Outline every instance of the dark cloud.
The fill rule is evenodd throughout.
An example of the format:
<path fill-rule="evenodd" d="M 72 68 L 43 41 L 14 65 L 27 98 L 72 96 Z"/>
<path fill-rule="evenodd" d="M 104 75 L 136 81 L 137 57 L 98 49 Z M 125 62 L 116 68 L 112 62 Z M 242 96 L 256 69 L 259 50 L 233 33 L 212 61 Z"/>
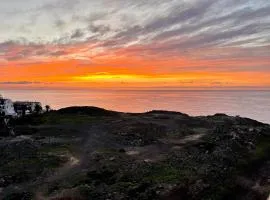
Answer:
<path fill-rule="evenodd" d="M 223 28 L 227 28 L 224 25 L 227 21 L 229 23 L 239 18 L 243 18 L 242 17 L 246 11 L 246 9 L 244 9 L 242 10 L 233 12 L 223 16 L 216 16 L 215 18 L 211 18 L 204 21 L 198 20 L 197 23 L 196 23 L 185 25 L 180 28 L 163 32 L 157 35 L 154 39 L 158 40 L 162 40 L 177 36 L 184 34 L 188 34 L 195 33 L 199 31 L 204 28 L 210 28 L 214 26 L 220 25 Z"/>
<path fill-rule="evenodd" d="M 26 57 L 22 56 L 23 55 L 17 55 L 15 56 L 6 56 L 5 60 L 6 59 L 8 61 L 15 61 L 20 60 Z"/>
<path fill-rule="evenodd" d="M 131 27 L 130 27 L 127 29 L 123 31 L 116 34 L 112 39 L 113 40 L 118 41 L 120 43 L 122 42 L 124 44 L 133 40 L 133 41 L 138 39 L 139 36 L 143 33 L 144 29 L 144 28 L 138 25 L 136 25 Z"/>
<path fill-rule="evenodd" d="M 190 20 L 200 20 L 214 4 L 216 1 L 212 0 L 208 0 L 208 1 L 196 3 L 188 7 L 182 8 L 184 6 L 178 6 L 172 9 L 167 15 L 163 16 L 156 17 L 156 18 L 145 25 L 144 26 L 140 25 L 136 25 L 124 28 L 124 30 L 120 31 L 107 41 L 102 44 L 106 47 L 110 47 L 114 48 L 117 46 L 125 45 L 127 43 L 138 40 L 139 37 L 153 34 L 157 31 L 161 31 L 164 37 L 169 38 L 165 35 L 172 35 L 179 34 L 178 32 L 174 33 L 175 32 L 167 32 L 166 34 L 166 29 L 174 25 L 185 23 Z M 161 35 L 158 37 L 162 37 Z M 182 31 L 184 30 L 179 30 Z"/>
<path fill-rule="evenodd" d="M 81 15 L 77 13 L 72 15 L 72 16 L 71 20 L 76 23 L 79 22 L 87 23 L 88 24 L 92 24 L 97 21 L 104 20 L 106 17 L 111 16 L 116 12 L 118 11 L 106 11 L 108 12 L 100 11 L 99 12 L 93 11 L 95 12 L 90 12 L 90 13 L 85 15 Z"/>
<path fill-rule="evenodd" d="M 26 39 L 22 38 L 21 40 L 13 41 L 12 40 L 1 43 L 0 44 L 0 52 L 2 55 L 0 54 L 0 58 L 4 59 L 8 61 L 15 61 L 29 58 L 33 56 L 40 55 L 42 55 L 46 53 L 46 46 L 44 45 L 27 42 Z"/>
<path fill-rule="evenodd" d="M 58 57 L 58 56 L 62 56 L 67 54 L 67 52 L 61 50 L 59 51 L 48 53 L 48 55 Z"/>
<path fill-rule="evenodd" d="M 197 47 L 216 45 L 222 42 L 235 37 L 241 37 L 251 35 L 259 32 L 258 26 L 254 24 L 246 26 L 235 30 L 231 30 L 223 31 L 216 33 L 209 33 L 203 34 L 196 36 L 190 38 L 185 41 L 175 44 L 178 46 L 179 44 L 179 48 L 183 49 L 194 48 L 199 48 Z"/>
<path fill-rule="evenodd" d="M 9 81 L 11 82 L 7 81 L 9 82 L 0 82 L 0 84 L 9 85 L 26 85 L 35 84 L 39 84 L 42 82 L 37 82 L 23 81 L 13 81 L 15 82 Z"/>
<path fill-rule="evenodd" d="M 41 6 L 37 9 L 35 10 L 42 11 L 48 11 L 61 10 L 65 10 L 69 11 L 73 10 L 76 6 L 77 5 L 80 3 L 80 0 L 58 0 L 51 3 L 48 3 Z"/>
<path fill-rule="evenodd" d="M 40 56 L 49 54 L 49 51 L 47 49 L 43 48 L 43 49 L 36 50 L 35 53 L 36 56 Z"/>
<path fill-rule="evenodd" d="M 231 83 L 229 82 L 225 82 L 217 81 L 213 81 L 215 82 L 210 82 L 211 85 L 220 86 L 224 85 L 228 85 Z"/>
<path fill-rule="evenodd" d="M 202 18 L 204 15 L 216 1 L 214 0 L 207 0 L 203 2 L 198 2 L 190 7 L 185 9 L 181 9 L 181 5 L 173 9 L 168 16 L 157 18 L 153 22 L 149 24 L 144 27 L 144 32 L 151 32 L 166 28 L 176 24 L 182 23 L 192 19 L 195 20 Z"/>
<path fill-rule="evenodd" d="M 0 43 L 0 52 L 2 52 L 2 55 L 0 55 L 0 59 L 1 57 L 4 59 L 8 61 L 16 61 L 21 60 L 30 59 L 34 57 L 57 57 L 69 54 L 64 50 L 64 46 L 55 46 L 51 49 L 44 44 L 25 43 L 23 44 L 17 41 L 6 41 L 8 42 Z"/>
<path fill-rule="evenodd" d="M 269 17 L 270 13 L 270 6 L 266 6 L 258 9 L 253 9 L 249 8 L 243 9 L 242 14 L 241 12 L 239 16 L 235 21 L 236 25 L 240 25 L 237 23 L 242 23 L 244 21 L 253 21 L 253 22 L 259 18 Z"/>
<path fill-rule="evenodd" d="M 73 39 L 75 39 L 80 38 L 84 36 L 84 32 L 80 29 L 76 29 L 78 30 L 75 30 L 72 34 L 70 38 Z"/>
<path fill-rule="evenodd" d="M 89 31 L 93 33 L 97 33 L 98 34 L 103 35 L 111 31 L 111 30 L 110 26 L 106 25 L 96 25 L 92 23 L 88 26 Z"/>
<path fill-rule="evenodd" d="M 218 40 L 227 39 L 233 39 L 234 37 L 238 37 L 250 35 L 257 33 L 260 33 L 264 31 L 270 31 L 270 22 L 266 23 L 257 23 L 257 21 L 250 21 L 250 20 L 261 17 L 270 16 L 270 7 L 261 8 L 256 10 L 252 10 L 248 8 L 244 8 L 230 13 L 222 16 L 218 16 L 215 18 L 209 18 L 205 20 L 201 20 L 203 17 L 214 3 L 213 1 L 209 1 L 203 5 L 203 3 L 199 4 L 194 7 L 189 8 L 176 13 L 172 11 L 168 16 L 157 18 L 153 21 L 143 27 L 138 25 L 132 26 L 122 31 L 117 34 L 107 42 L 103 43 L 107 46 L 113 44 L 113 48 L 116 44 L 120 45 L 132 41 L 136 41 L 139 37 L 143 35 L 152 34 L 159 30 L 161 32 L 151 40 L 159 42 L 163 40 L 167 40 L 177 36 L 181 36 L 189 34 L 194 34 L 205 28 L 209 28 L 209 32 L 201 36 L 207 38 L 201 39 L 196 39 L 192 38 L 193 42 L 191 41 L 187 41 L 186 44 L 191 44 L 190 48 L 201 45 L 201 43 L 213 43 Z M 175 24 L 183 24 L 180 28 L 167 31 L 165 29 Z M 219 25 L 220 29 L 216 34 L 211 34 L 211 27 L 214 27 Z M 239 30 L 233 30 L 242 24 L 250 24 Z M 197 20 L 193 23 L 184 24 L 190 19 Z M 224 28 L 230 30 L 228 31 L 224 31 Z M 196 46 L 196 40 L 198 43 Z"/>
<path fill-rule="evenodd" d="M 62 29 L 66 24 L 65 21 L 61 20 L 62 19 L 58 19 L 55 21 L 55 25 L 58 29 Z"/>
<path fill-rule="evenodd" d="M 140 36 L 150 34 L 155 32 L 156 31 L 160 30 L 164 30 L 173 25 L 181 23 L 191 19 L 196 19 L 202 17 L 207 11 L 214 3 L 216 1 L 212 0 L 208 0 L 203 3 L 199 3 L 184 9 L 180 7 L 175 8 L 171 10 L 169 14 L 165 16 L 161 16 L 156 18 L 152 21 L 144 26 L 138 25 L 136 25 L 128 27 L 122 31 L 118 32 L 114 37 L 110 39 L 110 41 L 104 43 L 105 46 L 109 46 L 111 43 L 114 48 L 117 44 L 125 44 L 132 41 L 136 41 Z"/>
<path fill-rule="evenodd" d="M 107 48 L 124 48 L 129 43 L 139 41 L 135 45 L 127 48 L 128 53 L 151 55 L 163 55 L 174 56 L 186 54 L 186 50 L 191 56 L 193 50 L 207 48 L 220 48 L 230 46 L 233 42 L 236 46 L 249 44 L 251 45 L 247 50 L 240 46 L 235 54 L 219 55 L 215 55 L 215 59 L 224 57 L 231 58 L 238 56 L 264 57 L 269 55 L 269 49 L 262 47 L 269 44 L 270 35 L 266 36 L 270 31 L 270 20 L 265 20 L 265 17 L 270 17 L 270 7 L 256 8 L 242 7 L 238 9 L 231 8 L 232 12 L 226 12 L 216 15 L 209 15 L 216 7 L 215 1 L 208 1 L 205 3 L 196 2 L 193 6 L 183 9 L 176 8 L 172 10 L 165 16 L 156 17 L 145 25 L 136 25 L 127 27 L 107 40 L 102 42 L 100 46 Z M 177 24 L 180 28 L 169 28 Z M 237 40 L 246 39 L 241 43 Z M 260 50 L 256 49 L 256 45 L 259 45 Z M 235 4 L 231 3 L 232 7 Z"/>
<path fill-rule="evenodd" d="M 16 45 L 16 42 L 11 40 L 9 41 L 8 41 L 0 43 L 0 53 L 6 53 L 4 52 L 8 51 L 8 49 L 14 45 Z"/>

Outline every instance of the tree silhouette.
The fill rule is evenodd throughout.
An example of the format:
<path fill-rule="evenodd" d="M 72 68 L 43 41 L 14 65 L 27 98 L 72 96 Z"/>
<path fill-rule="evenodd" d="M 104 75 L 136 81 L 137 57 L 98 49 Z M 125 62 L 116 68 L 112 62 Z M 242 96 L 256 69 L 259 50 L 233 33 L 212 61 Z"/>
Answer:
<path fill-rule="evenodd" d="M 37 104 L 36 103 L 35 107 L 34 111 L 35 109 L 35 113 L 39 113 L 43 110 L 42 109 L 41 105 Z"/>
<path fill-rule="evenodd" d="M 22 116 L 25 116 L 26 114 L 27 107 L 24 105 L 23 104 L 21 108 L 22 112 Z"/>
<path fill-rule="evenodd" d="M 51 109 L 52 108 L 48 105 L 45 106 L 46 112 L 49 112 Z"/>

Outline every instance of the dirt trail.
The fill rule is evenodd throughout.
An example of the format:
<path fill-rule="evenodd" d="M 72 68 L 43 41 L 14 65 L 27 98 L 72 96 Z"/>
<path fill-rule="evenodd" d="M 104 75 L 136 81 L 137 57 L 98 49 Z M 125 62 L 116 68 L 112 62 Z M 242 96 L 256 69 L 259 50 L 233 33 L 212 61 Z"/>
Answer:
<path fill-rule="evenodd" d="M 78 165 L 79 165 L 80 161 L 79 158 L 74 157 L 73 155 L 69 155 L 68 159 L 68 163 L 67 161 L 63 166 L 56 169 L 52 175 L 45 180 L 47 182 L 53 181 L 62 177 L 66 175 L 66 173 L 74 167 Z"/>
<path fill-rule="evenodd" d="M 127 150 L 126 154 L 130 156 L 132 156 L 140 160 L 144 160 L 146 162 L 157 162 L 162 160 L 165 159 L 165 155 L 172 149 L 180 149 L 187 145 L 191 143 L 198 142 L 205 135 L 203 134 L 196 134 L 194 135 L 188 136 L 178 139 L 158 139 L 159 143 L 145 146 L 141 147 L 133 147 L 127 148 Z"/>
<path fill-rule="evenodd" d="M 35 195 L 35 200 L 44 200 L 53 199 L 53 196 L 52 198 L 46 197 L 44 193 L 47 189 L 50 183 L 65 177 L 71 172 L 83 166 L 84 160 L 87 159 L 87 155 L 88 155 L 100 147 L 104 147 L 110 145 L 110 140 L 107 136 L 107 132 L 99 125 L 91 125 L 93 126 L 84 127 L 85 136 L 84 137 L 84 141 L 81 147 L 81 152 L 79 156 L 75 156 L 71 154 L 65 155 L 62 156 L 68 156 L 68 160 L 65 164 L 58 168 L 54 170 L 55 171 L 43 180 L 41 182 L 46 184 L 44 184 L 40 185 Z"/>
<path fill-rule="evenodd" d="M 196 142 L 200 140 L 205 134 L 196 134 L 188 136 L 178 139 L 160 139 L 159 141 L 163 142 L 165 144 L 170 144 L 183 146 L 187 144 L 192 142 Z"/>
<path fill-rule="evenodd" d="M 42 181 L 44 184 L 40 185 L 34 197 L 35 200 L 48 200 L 49 198 L 44 195 L 45 190 L 46 192 L 46 188 L 47 188 L 49 183 L 66 176 L 70 171 L 71 170 L 80 164 L 80 159 L 70 154 L 68 156 L 68 161 L 62 166 L 54 170 L 54 172 Z"/>

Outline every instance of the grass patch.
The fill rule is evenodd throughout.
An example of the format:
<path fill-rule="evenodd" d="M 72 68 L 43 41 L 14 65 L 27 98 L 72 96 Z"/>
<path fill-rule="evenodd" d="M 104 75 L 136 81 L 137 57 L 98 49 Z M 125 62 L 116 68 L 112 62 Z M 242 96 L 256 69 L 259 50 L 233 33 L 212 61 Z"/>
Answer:
<path fill-rule="evenodd" d="M 50 112 L 52 113 L 46 113 L 38 115 L 31 115 L 25 116 L 14 121 L 14 124 L 19 125 L 41 125 L 60 124 L 71 124 L 69 123 L 76 124 L 80 123 L 91 122 L 100 119 L 100 117 L 98 116 L 93 116 L 82 114 L 77 114 L 63 113 L 63 114 L 55 112 Z"/>
<path fill-rule="evenodd" d="M 173 166 L 166 164 L 162 164 L 160 165 L 156 165 L 152 166 L 148 173 L 145 177 L 145 181 L 149 181 L 159 183 L 176 183 L 180 182 L 184 180 L 188 180 L 195 179 L 196 175 L 195 174 L 192 170 L 188 169 L 183 169 Z"/>
<path fill-rule="evenodd" d="M 235 169 L 231 172 L 231 176 L 224 180 L 222 185 L 217 185 L 215 189 L 214 187 L 214 192 L 209 193 L 209 197 L 214 197 L 210 199 L 231 199 L 235 197 L 237 195 L 241 196 L 249 192 L 246 188 L 244 188 L 240 185 L 236 184 L 235 180 L 237 176 L 241 176 L 249 178 L 252 177 L 252 174 L 256 173 L 260 168 L 262 166 L 267 162 L 269 161 L 270 157 L 270 137 L 265 136 L 261 136 L 258 140 L 256 144 L 256 148 L 250 153 L 248 153 L 240 159 L 239 159 L 237 165 L 236 163 Z M 212 195 L 217 195 L 215 196 Z"/>
<path fill-rule="evenodd" d="M 66 146 L 46 146 L 42 147 L 39 151 L 39 153 L 55 154 L 57 155 L 62 154 L 66 154 L 70 153 L 70 151 L 68 147 Z"/>
<path fill-rule="evenodd" d="M 255 171 L 264 163 L 268 160 L 270 159 L 270 137 L 262 136 L 258 141 L 256 145 L 256 148 L 251 154 L 244 164 L 241 169 L 246 173 L 244 174 L 249 174 L 254 171 Z"/>
<path fill-rule="evenodd" d="M 79 154 L 80 154 L 80 150 L 78 148 L 80 147 L 70 144 L 65 144 L 59 145 L 59 144 L 57 145 L 46 145 L 39 149 L 38 153 L 42 155 L 43 154 L 45 154 L 57 156 L 65 156 L 70 155 L 75 156 Z"/>
<path fill-rule="evenodd" d="M 75 124 L 88 122 L 92 122 L 98 119 L 98 117 L 85 115 L 75 114 L 77 115 L 71 114 L 62 114 L 54 113 L 50 113 L 42 116 L 41 119 L 42 124 Z"/>
<path fill-rule="evenodd" d="M 21 183 L 24 182 L 34 179 L 45 171 L 45 170 L 52 169 L 59 167 L 62 163 L 66 162 L 65 158 L 52 155 L 44 154 L 40 154 L 38 157 L 28 158 L 16 160 L 11 161 L 1 166 L 0 171 L 0 172 L 3 177 L 8 177 L 7 181 L 6 179 L 7 184 Z"/>
<path fill-rule="evenodd" d="M 113 155 L 118 155 L 122 154 L 120 151 L 120 150 L 112 148 L 100 148 L 96 150 L 97 153 L 101 153 L 106 155 L 109 156 L 107 155 L 115 156 Z"/>
<path fill-rule="evenodd" d="M 260 139 L 257 145 L 256 144 L 256 149 L 253 155 L 254 157 L 254 159 L 259 159 L 267 157 L 270 157 L 270 137 L 265 137 L 261 139 Z"/>

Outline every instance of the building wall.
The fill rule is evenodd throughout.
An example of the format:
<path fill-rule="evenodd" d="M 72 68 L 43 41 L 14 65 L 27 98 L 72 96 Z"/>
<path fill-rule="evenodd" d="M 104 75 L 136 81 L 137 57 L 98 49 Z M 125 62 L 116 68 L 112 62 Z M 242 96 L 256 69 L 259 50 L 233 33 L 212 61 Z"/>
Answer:
<path fill-rule="evenodd" d="M 5 99 L 3 104 L 0 105 L 0 114 L 2 115 L 4 114 L 6 116 L 16 116 L 16 113 L 14 109 L 13 102 L 10 100 L 9 99 Z"/>

